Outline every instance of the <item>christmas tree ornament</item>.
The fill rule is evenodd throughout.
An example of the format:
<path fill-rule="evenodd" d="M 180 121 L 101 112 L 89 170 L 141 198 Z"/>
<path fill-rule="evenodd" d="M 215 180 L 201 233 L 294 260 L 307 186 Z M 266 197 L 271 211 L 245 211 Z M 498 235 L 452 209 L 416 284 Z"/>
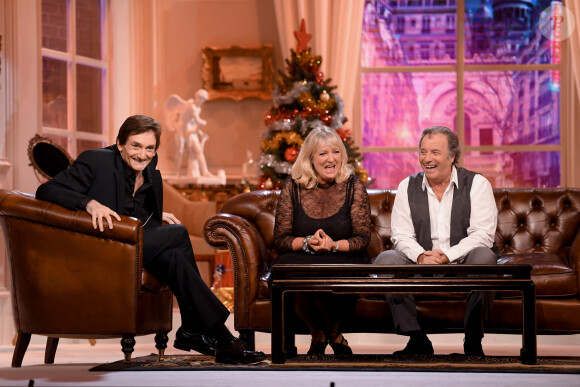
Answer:
<path fill-rule="evenodd" d="M 271 179 L 269 178 L 264 182 L 264 186 L 263 184 L 264 189 L 271 189 L 273 188 L 273 184 Z"/>
<path fill-rule="evenodd" d="M 294 163 L 296 161 L 299 151 L 297 147 L 293 146 L 292 146 L 290 147 L 289 147 L 285 150 L 284 155 L 285 160 L 290 163 Z"/>
<path fill-rule="evenodd" d="M 299 31 L 295 31 L 294 34 L 297 40 L 297 44 L 296 51 L 298 53 L 300 53 L 308 49 L 308 43 L 311 39 L 311 35 L 306 32 L 305 20 L 303 18 L 301 21 L 300 29 Z"/>

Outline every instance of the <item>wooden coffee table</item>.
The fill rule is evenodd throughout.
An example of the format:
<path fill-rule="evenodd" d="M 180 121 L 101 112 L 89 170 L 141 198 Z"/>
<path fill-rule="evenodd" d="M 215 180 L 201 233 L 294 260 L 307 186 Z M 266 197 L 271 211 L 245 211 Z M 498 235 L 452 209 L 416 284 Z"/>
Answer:
<path fill-rule="evenodd" d="M 352 264 L 330 265 L 318 265 L 274 265 L 272 269 L 273 280 L 271 289 L 272 305 L 272 320 L 271 347 L 273 363 L 284 363 L 287 357 L 296 357 L 295 336 L 293 327 L 288 324 L 289 316 L 293 316 L 295 304 L 294 293 L 318 291 L 342 294 L 422 293 L 439 292 L 443 293 L 452 292 L 468 293 L 474 291 L 518 291 L 522 293 L 523 316 L 521 362 L 525 364 L 535 364 L 537 355 L 536 328 L 535 287 L 531 277 L 531 265 L 452 265 L 356 265 Z"/>

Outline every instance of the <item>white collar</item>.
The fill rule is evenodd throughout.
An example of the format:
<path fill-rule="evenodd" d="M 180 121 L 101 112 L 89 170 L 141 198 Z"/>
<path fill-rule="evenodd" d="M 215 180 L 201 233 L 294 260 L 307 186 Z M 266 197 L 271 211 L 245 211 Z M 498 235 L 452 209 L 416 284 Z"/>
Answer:
<path fill-rule="evenodd" d="M 450 184 L 453 183 L 455 184 L 456 188 L 459 188 L 458 177 L 457 170 L 454 164 L 452 167 L 452 172 L 450 182 Z M 423 173 L 422 189 L 424 192 L 427 187 L 430 187 L 427 179 L 425 173 Z"/>

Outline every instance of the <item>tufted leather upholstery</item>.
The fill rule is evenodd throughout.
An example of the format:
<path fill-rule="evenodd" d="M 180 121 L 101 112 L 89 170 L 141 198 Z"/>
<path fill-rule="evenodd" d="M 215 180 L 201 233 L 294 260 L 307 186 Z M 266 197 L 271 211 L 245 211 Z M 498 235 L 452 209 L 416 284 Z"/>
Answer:
<path fill-rule="evenodd" d="M 54 204 L 38 200 L 31 195 L 14 191 L 0 190 L 0 223 L 4 236 L 10 273 L 10 280 L 14 320 L 18 338 L 13 358 L 12 367 L 20 367 L 31 334 L 48 335 L 45 363 L 53 363 L 59 338 L 109 338 L 122 337 L 123 352 L 128 360 L 135 344 L 134 336 L 156 333 L 157 348 L 161 351 L 166 347 L 168 333 L 172 327 L 172 295 L 169 288 L 142 268 L 142 225 L 140 221 L 123 216 L 121 222 L 116 222 L 113 230 L 106 229 L 102 232 L 93 229 L 90 215 L 83 211 L 71 211 Z"/>
<path fill-rule="evenodd" d="M 576 318 L 580 313 L 579 280 L 578 272 L 580 265 L 580 189 L 551 188 L 547 189 L 495 189 L 494 193 L 498 209 L 498 220 L 496 242 L 501 251 L 500 264 L 531 264 L 537 295 L 537 319 L 538 333 L 569 334 L 580 332 L 580 319 Z M 277 255 L 272 246 L 275 211 L 279 191 L 257 191 L 239 195 L 226 202 L 219 213 L 205 223 L 205 238 L 211 245 L 229 248 L 233 261 L 235 280 L 235 328 L 250 338 L 254 331 L 270 331 L 270 297 L 264 274 Z M 466 296 L 460 295 L 418 297 L 418 309 L 423 328 L 432 332 L 462 332 Z M 355 306 L 355 314 L 343 316 L 342 324 L 345 331 L 366 332 L 394 332 L 388 305 L 382 297 L 359 297 Z M 391 242 L 390 216 L 396 190 L 369 190 L 371 207 L 372 231 L 368 254 L 375 258 L 381 251 L 394 248 Z M 487 331 L 498 333 L 515 333 L 521 331 L 521 302 L 518 294 L 499 294 L 493 308 Z"/>

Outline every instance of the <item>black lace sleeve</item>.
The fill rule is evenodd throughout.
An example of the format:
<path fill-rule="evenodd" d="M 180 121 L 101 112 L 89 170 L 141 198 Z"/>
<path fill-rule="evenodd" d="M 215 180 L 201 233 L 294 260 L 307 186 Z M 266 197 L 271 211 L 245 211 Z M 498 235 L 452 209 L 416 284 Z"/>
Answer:
<path fill-rule="evenodd" d="M 349 251 L 354 252 L 364 251 L 367 247 L 370 241 L 371 229 L 370 206 L 369 197 L 363 182 L 357 177 L 354 181 L 354 188 L 353 199 L 350 211 L 351 217 L 353 236 L 348 239 L 349 245 Z"/>
<path fill-rule="evenodd" d="M 292 198 L 293 194 L 293 190 L 296 185 L 290 180 L 289 180 L 282 190 L 277 205 L 275 219 L 273 247 L 280 253 L 292 251 L 292 243 L 295 237 L 292 235 L 294 212 L 294 207 Z"/>

